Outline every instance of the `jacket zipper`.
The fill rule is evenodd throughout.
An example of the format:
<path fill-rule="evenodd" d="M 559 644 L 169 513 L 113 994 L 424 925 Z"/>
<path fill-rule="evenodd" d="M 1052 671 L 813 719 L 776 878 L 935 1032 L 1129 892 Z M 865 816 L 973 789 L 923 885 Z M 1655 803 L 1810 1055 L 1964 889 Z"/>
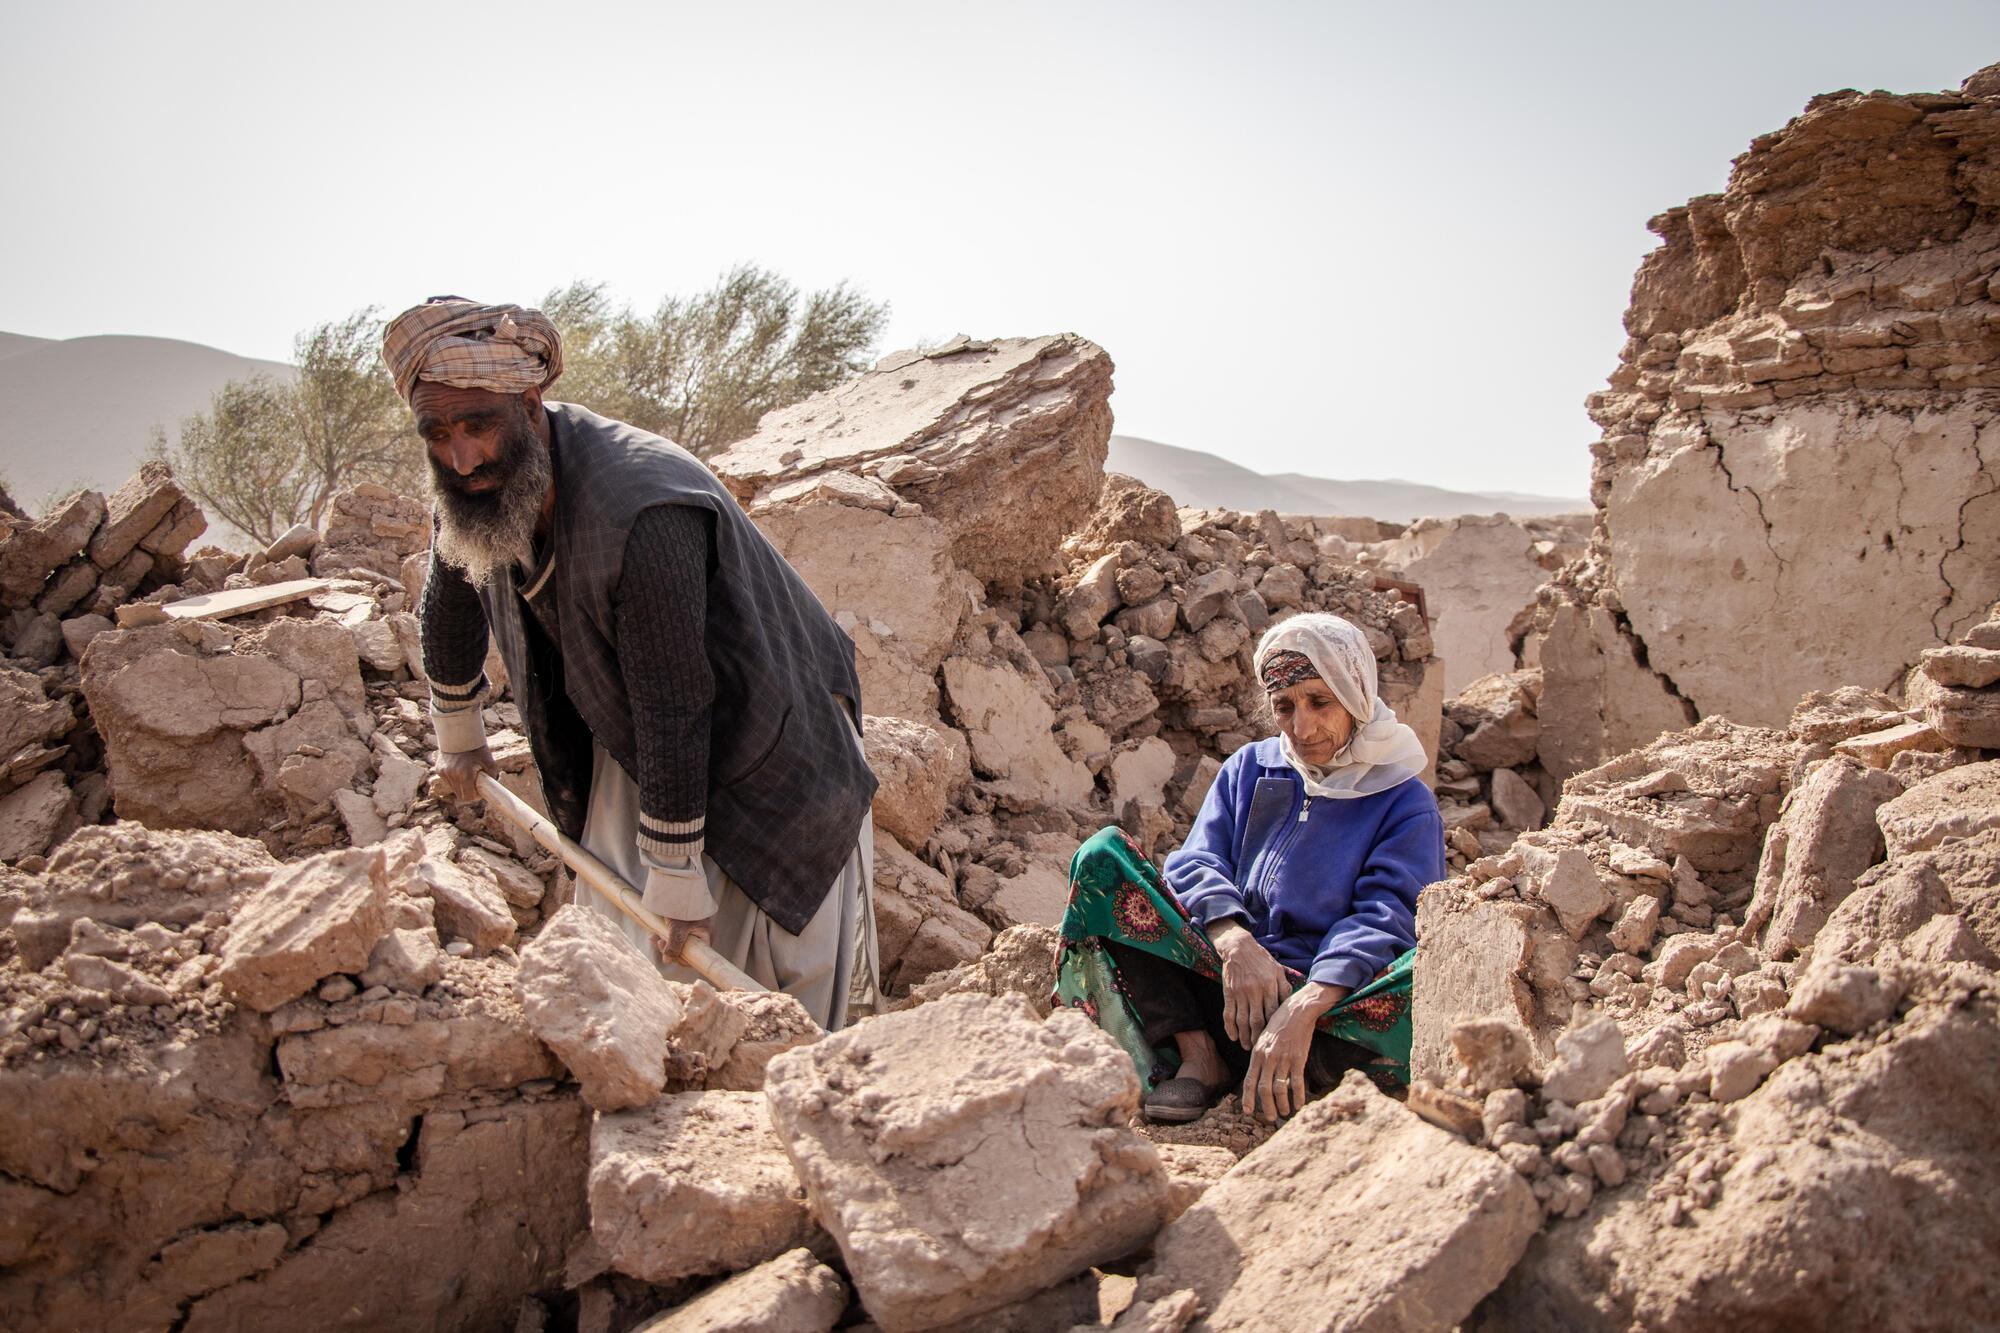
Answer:
<path fill-rule="evenodd" d="M 1299 829 L 1306 824 L 1312 798 L 1309 792 L 1303 796 L 1299 814 L 1288 830 L 1276 854 L 1269 861 L 1269 869 L 1264 877 L 1264 897 L 1267 903 L 1272 901 L 1276 880 L 1292 845 L 1298 835 Z"/>

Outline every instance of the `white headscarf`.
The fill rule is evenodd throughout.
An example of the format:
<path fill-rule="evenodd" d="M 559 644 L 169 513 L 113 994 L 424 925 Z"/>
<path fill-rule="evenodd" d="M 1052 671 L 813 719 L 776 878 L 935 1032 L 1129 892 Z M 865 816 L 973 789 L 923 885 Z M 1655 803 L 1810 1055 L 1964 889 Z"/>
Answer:
<path fill-rule="evenodd" d="M 1420 739 L 1379 697 L 1375 655 L 1365 635 L 1350 622 L 1327 613 L 1301 613 L 1274 625 L 1262 637 L 1254 658 L 1260 680 L 1266 660 L 1274 652 L 1291 651 L 1305 655 L 1341 705 L 1357 722 L 1348 742 L 1324 768 L 1310 765 L 1301 758 L 1287 736 L 1280 734 L 1281 750 L 1288 764 L 1302 777 L 1309 795 L 1348 800 L 1384 791 L 1422 773 L 1429 762 Z"/>

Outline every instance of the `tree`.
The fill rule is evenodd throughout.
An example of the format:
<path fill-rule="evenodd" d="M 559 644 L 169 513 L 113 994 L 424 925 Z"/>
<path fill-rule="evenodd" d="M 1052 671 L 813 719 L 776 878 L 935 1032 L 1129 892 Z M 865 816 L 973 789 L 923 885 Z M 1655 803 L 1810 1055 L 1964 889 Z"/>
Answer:
<path fill-rule="evenodd" d="M 704 458 L 753 433 L 763 414 L 835 385 L 867 368 L 889 309 L 843 284 L 803 295 L 784 277 L 751 265 L 737 265 L 704 294 L 665 298 L 649 318 L 612 306 L 600 284 L 577 283 L 550 292 L 541 306 L 562 332 L 566 370 L 551 394 L 664 436 Z"/>
<path fill-rule="evenodd" d="M 267 376 L 228 383 L 213 396 L 209 410 L 184 420 L 172 457 L 176 475 L 210 512 L 263 544 L 301 521 L 321 527 L 328 503 L 338 491 L 362 481 L 376 482 L 406 495 L 422 492 L 424 453 L 409 429 L 408 417 L 380 355 L 381 323 L 374 309 L 366 309 L 300 334 L 293 345 L 299 375 L 290 382 Z"/>

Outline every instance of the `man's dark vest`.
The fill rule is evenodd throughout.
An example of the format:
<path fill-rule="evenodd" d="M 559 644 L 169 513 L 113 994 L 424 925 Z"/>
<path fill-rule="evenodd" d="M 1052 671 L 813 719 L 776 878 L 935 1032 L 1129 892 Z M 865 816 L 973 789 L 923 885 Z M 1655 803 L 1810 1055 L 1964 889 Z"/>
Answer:
<path fill-rule="evenodd" d="M 618 659 L 614 603 L 629 530 L 640 512 L 662 503 L 698 507 L 714 514 L 714 552 L 707 588 L 706 649 L 714 679 L 705 850 L 780 926 L 796 935 L 810 921 L 849 856 L 877 784 L 849 730 L 846 710 L 860 726 L 860 697 L 852 643 L 814 595 L 698 459 L 671 442 L 573 405 L 548 403 L 557 491 L 551 526 L 561 671 L 537 671 L 514 565 L 479 590 L 480 599 L 506 665 L 552 815 L 568 836 L 581 837 L 589 799 L 592 736 L 637 781 L 637 750 L 631 708 Z M 561 724 L 569 709 L 549 697 L 559 673 L 561 690 L 590 735 Z"/>

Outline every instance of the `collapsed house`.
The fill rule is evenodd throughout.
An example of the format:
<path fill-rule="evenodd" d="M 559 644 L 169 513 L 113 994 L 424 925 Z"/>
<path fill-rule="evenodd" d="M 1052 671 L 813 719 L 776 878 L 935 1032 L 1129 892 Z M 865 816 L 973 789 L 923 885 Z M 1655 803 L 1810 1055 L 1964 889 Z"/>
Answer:
<path fill-rule="evenodd" d="M 118 492 L 0 521 L 0 1320 L 9 1326 L 702 1329 L 1967 1326 L 1993 1303 L 2000 1215 L 1991 1126 L 2000 1120 L 2000 577 L 1987 531 L 2000 340 L 2000 73 L 1946 96 L 1831 95 L 1740 159 L 1727 194 L 1669 213 L 1634 290 L 1633 343 L 1602 397 L 1594 534 L 1518 618 L 1502 598 L 1457 622 L 1494 672 L 1447 690 L 1442 587 L 1414 587 L 1419 562 L 1520 540 L 1500 522 L 1364 531 L 1354 521 L 1194 511 L 1104 470 L 1111 363 L 1076 336 L 955 343 L 907 355 L 770 418 L 712 465 L 857 642 L 877 800 L 876 900 L 892 1009 L 827 1037 L 789 999 L 671 983 L 570 897 L 561 867 L 508 824 L 435 791 L 416 618 L 429 525 L 421 504 L 366 486 L 257 554 L 198 549 L 199 509 L 154 465 Z M 1160 854 L 1183 834 L 1223 759 L 1264 727 L 1249 652 L 1276 616 L 1335 610 L 1369 634 L 1388 700 L 1431 749 L 1453 873 L 1420 898 L 1414 1084 L 1401 1102 L 1354 1078 L 1273 1132 L 1226 1102 L 1194 1126 L 1137 1125 L 1138 1078 L 1113 1042 L 1047 996 L 1070 852 L 1109 822 Z M 502 697 L 485 720 L 510 789 L 539 799 L 518 716 Z M 1575 549 L 1551 527 L 1523 558 L 1556 564 Z"/>

